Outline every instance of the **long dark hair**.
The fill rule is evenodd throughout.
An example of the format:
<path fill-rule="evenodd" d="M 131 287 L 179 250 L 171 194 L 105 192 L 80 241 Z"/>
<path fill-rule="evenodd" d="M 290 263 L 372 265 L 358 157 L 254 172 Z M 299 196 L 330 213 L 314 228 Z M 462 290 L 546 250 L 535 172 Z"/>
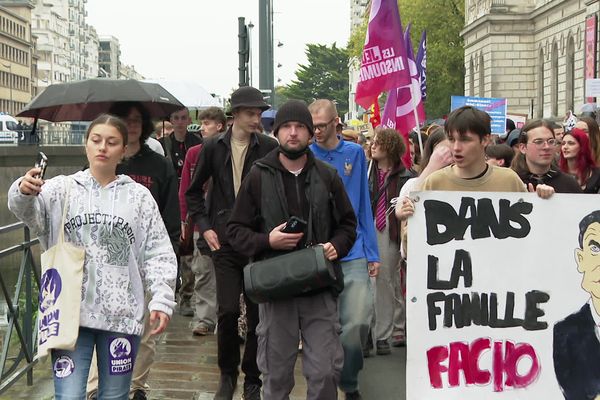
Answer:
<path fill-rule="evenodd" d="M 587 116 L 583 116 L 578 119 L 583 122 L 587 125 L 588 129 L 588 136 L 590 140 L 591 148 L 593 157 L 596 162 L 600 161 L 600 127 L 595 119 Z"/>
<path fill-rule="evenodd" d="M 142 131 L 140 137 L 140 144 L 143 145 L 154 130 L 154 126 L 152 123 L 151 118 L 147 110 L 141 103 L 137 102 L 115 102 L 109 112 L 109 113 L 121 118 L 121 119 L 125 119 L 131 111 L 132 109 L 136 109 L 141 114 L 142 122 Z"/>
<path fill-rule="evenodd" d="M 542 119 L 532 119 L 527 122 L 522 128 L 518 140 L 517 144 L 527 144 L 528 140 L 528 132 L 539 127 L 543 127 L 547 129 L 551 132 L 553 137 L 555 137 L 553 126 L 554 128 L 554 123 L 548 120 Z M 515 156 L 511 164 L 511 168 L 520 176 L 526 175 L 530 172 L 527 164 L 525 155 L 519 151 Z"/>
<path fill-rule="evenodd" d="M 432 154 L 436 146 L 441 142 L 448 139 L 443 127 L 439 126 L 431 131 L 424 145 L 423 157 L 420 166 L 422 172 L 428 164 Z"/>

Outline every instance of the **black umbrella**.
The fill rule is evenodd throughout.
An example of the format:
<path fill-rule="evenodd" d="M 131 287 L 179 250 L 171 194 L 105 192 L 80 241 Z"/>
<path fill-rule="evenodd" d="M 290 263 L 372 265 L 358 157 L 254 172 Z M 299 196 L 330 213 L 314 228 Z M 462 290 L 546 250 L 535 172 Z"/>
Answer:
<path fill-rule="evenodd" d="M 101 114 L 109 111 L 112 105 L 117 102 L 140 102 L 153 118 L 165 117 L 185 106 L 159 84 L 129 80 L 119 80 L 100 78 L 50 85 L 30 102 L 17 116 L 33 118 L 56 122 L 63 121 L 91 121 Z"/>

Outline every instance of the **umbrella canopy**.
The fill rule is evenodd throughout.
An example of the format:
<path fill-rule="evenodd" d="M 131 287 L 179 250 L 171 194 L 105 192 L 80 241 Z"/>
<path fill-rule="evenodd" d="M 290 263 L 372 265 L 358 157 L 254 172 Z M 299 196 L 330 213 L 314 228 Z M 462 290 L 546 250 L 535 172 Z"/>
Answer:
<path fill-rule="evenodd" d="M 182 103 L 160 85 L 136 80 L 119 80 L 99 78 L 66 83 L 50 85 L 30 102 L 17 116 L 42 119 L 55 122 L 64 121 L 91 121 L 101 114 L 109 111 L 112 105 L 117 102 L 140 102 L 147 110 L 151 117 L 165 117 L 184 107 Z"/>
<path fill-rule="evenodd" d="M 147 80 L 145 81 L 159 84 L 181 101 L 187 109 L 191 109 L 201 110 L 210 107 L 217 107 L 222 108 L 222 105 L 201 86 L 193 81 L 184 81 L 161 79 L 154 80 Z"/>

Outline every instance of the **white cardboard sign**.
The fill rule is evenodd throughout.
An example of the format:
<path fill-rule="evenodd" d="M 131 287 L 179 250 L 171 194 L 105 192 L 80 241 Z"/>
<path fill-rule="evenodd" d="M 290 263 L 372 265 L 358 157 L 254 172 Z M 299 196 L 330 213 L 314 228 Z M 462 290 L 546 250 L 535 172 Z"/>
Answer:
<path fill-rule="evenodd" d="M 414 216 L 409 219 L 408 237 L 407 306 L 407 400 L 462 399 L 584 399 L 600 395 L 600 343 L 594 321 L 600 321 L 596 308 L 600 310 L 600 210 L 600 196 L 558 194 L 546 201 L 531 193 L 419 192 L 411 195 L 416 199 Z M 580 243 L 580 223 L 584 226 Z M 596 297 L 597 307 L 590 299 Z"/>

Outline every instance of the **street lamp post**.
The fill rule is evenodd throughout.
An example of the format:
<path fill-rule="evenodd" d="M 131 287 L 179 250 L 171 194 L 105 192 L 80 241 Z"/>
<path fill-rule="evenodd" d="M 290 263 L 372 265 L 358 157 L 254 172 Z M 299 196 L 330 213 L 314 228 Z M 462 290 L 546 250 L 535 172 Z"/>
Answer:
<path fill-rule="evenodd" d="M 12 65 L 10 64 L 6 65 L 8 64 L 1 63 L 1 65 L 9 70 L 9 94 L 10 98 L 9 109 L 8 111 L 11 116 L 14 112 L 13 95 L 12 90 L 13 82 L 11 74 L 12 76 Z"/>

